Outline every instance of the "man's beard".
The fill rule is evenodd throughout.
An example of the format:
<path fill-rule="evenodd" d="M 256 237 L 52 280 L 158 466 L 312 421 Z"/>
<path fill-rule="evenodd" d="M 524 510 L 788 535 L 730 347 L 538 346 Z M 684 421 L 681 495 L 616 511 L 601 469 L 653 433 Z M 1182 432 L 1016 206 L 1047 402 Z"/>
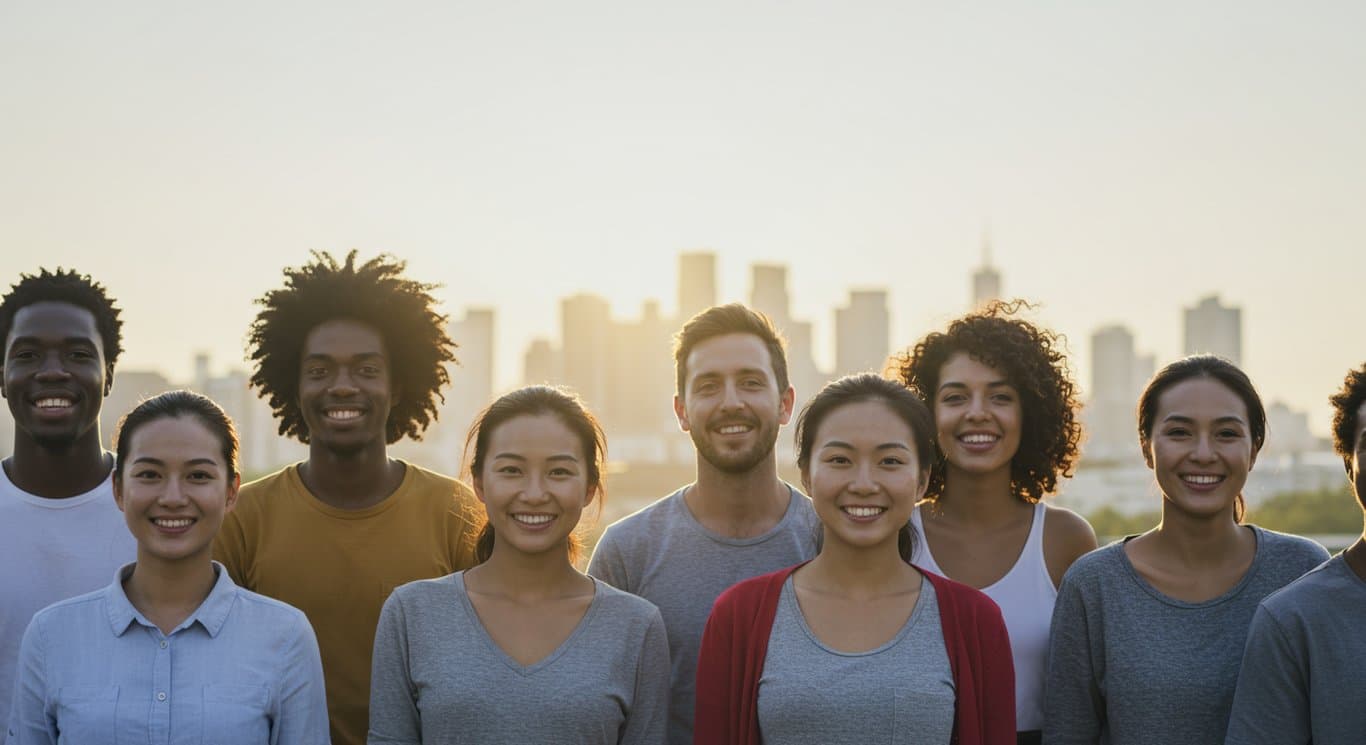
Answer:
<path fill-rule="evenodd" d="M 713 467 L 722 472 L 730 474 L 743 474 L 755 468 L 772 454 L 776 440 L 778 427 L 757 421 L 746 422 L 756 427 L 757 435 L 755 444 L 749 449 L 738 452 L 724 452 L 716 448 L 712 438 L 716 436 L 709 428 L 700 431 L 694 428 L 689 433 L 699 455 Z"/>

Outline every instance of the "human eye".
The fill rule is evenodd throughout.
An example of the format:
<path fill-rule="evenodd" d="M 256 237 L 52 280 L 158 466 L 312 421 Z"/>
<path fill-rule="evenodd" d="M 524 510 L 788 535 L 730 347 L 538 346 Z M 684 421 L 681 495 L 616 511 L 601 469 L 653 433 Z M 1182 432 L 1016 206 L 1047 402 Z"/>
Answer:
<path fill-rule="evenodd" d="M 564 466 L 560 466 L 551 469 L 549 474 L 553 477 L 564 478 L 571 478 L 577 475 L 577 472 L 572 468 Z"/>
<path fill-rule="evenodd" d="M 962 402 L 967 399 L 964 394 L 956 392 L 950 392 L 942 395 L 939 400 L 941 404 L 957 404 Z"/>
<path fill-rule="evenodd" d="M 504 464 L 497 467 L 495 472 L 507 476 L 513 476 L 520 475 L 522 471 L 520 467 L 514 464 Z"/>
<path fill-rule="evenodd" d="M 188 475 L 188 477 L 191 481 L 200 482 L 206 482 L 214 479 L 214 474 L 206 470 L 195 470 Z"/>
<path fill-rule="evenodd" d="M 887 455 L 880 462 L 881 465 L 897 467 L 896 466 L 905 465 L 906 462 L 904 458 L 894 455 Z"/>
<path fill-rule="evenodd" d="M 1189 436 L 1190 432 L 1189 429 L 1183 426 L 1173 426 L 1164 430 L 1164 434 L 1169 437 L 1179 438 Z"/>
<path fill-rule="evenodd" d="M 1227 439 L 1240 439 L 1243 435 L 1242 431 L 1237 428 L 1229 427 L 1219 430 L 1218 436 Z"/>
<path fill-rule="evenodd" d="M 137 469 L 132 474 L 134 478 L 145 481 L 155 480 L 160 478 L 160 473 L 153 469 L 149 468 Z"/>
<path fill-rule="evenodd" d="M 833 465 L 846 465 L 852 462 L 844 453 L 833 453 L 826 456 L 823 460 L 825 463 Z"/>
<path fill-rule="evenodd" d="M 716 381 L 710 380 L 705 381 L 699 381 L 694 386 L 694 392 L 700 394 L 705 395 L 713 393 L 719 389 L 719 385 Z"/>
<path fill-rule="evenodd" d="M 1014 402 L 1015 396 L 1012 392 L 1002 391 L 994 394 L 993 393 L 992 400 L 998 403 L 1007 404 Z"/>

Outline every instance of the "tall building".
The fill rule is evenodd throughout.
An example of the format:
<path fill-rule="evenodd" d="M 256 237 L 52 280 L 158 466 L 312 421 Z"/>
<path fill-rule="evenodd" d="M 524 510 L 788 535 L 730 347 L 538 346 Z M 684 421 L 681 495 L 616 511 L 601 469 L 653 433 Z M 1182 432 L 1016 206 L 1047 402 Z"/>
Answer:
<path fill-rule="evenodd" d="M 785 265 L 769 264 L 754 264 L 752 268 L 752 281 L 749 306 L 766 314 L 776 325 L 785 326 L 790 319 L 789 311 L 790 307 L 787 284 L 787 273 L 788 269 Z"/>
<path fill-rule="evenodd" d="M 562 362 L 559 350 L 555 348 L 551 341 L 543 338 L 537 338 L 532 341 L 523 357 L 523 385 L 554 384 L 562 379 Z"/>
<path fill-rule="evenodd" d="M 1002 286 L 1001 274 L 991 264 L 991 248 L 989 234 L 984 232 L 982 248 L 982 265 L 972 274 L 972 304 L 974 309 L 980 308 L 992 301 L 1002 298 Z"/>
<path fill-rule="evenodd" d="M 1097 329 L 1091 336 L 1091 378 L 1090 399 L 1084 411 L 1088 433 L 1086 451 L 1089 456 L 1107 459 L 1137 455 L 1136 440 L 1137 422 L 1135 410 L 1138 396 L 1153 371 L 1153 356 L 1136 354 L 1133 334 L 1125 327 L 1118 324 Z"/>
<path fill-rule="evenodd" d="M 1241 308 L 1223 305 L 1215 294 L 1201 299 L 1197 305 L 1184 311 L 1184 351 L 1186 355 L 1209 353 L 1223 357 L 1237 365 L 1242 366 L 1242 339 Z"/>
<path fill-rule="evenodd" d="M 495 329 L 495 311 L 491 308 L 466 308 L 464 317 L 449 324 L 448 334 L 458 346 L 455 352 L 459 364 L 450 368 L 451 385 L 443 392 L 446 398 L 439 419 L 425 440 L 430 440 L 429 456 L 434 467 L 445 473 L 455 473 L 459 470 L 465 435 L 477 414 L 492 401 L 494 389 Z"/>
<path fill-rule="evenodd" d="M 754 264 L 752 268 L 750 307 L 767 315 L 787 341 L 787 364 L 789 381 L 796 391 L 795 411 L 800 411 L 804 405 L 830 378 L 815 365 L 812 323 L 792 319 L 787 282 L 787 266 L 776 264 Z M 780 458 L 791 458 L 791 439 L 781 436 L 776 447 Z"/>
<path fill-rule="evenodd" d="M 836 376 L 865 371 L 881 372 L 885 364 L 890 351 L 890 316 L 886 290 L 851 290 L 848 305 L 835 311 Z"/>
<path fill-rule="evenodd" d="M 599 296 L 582 293 L 561 300 L 562 382 L 578 393 L 589 407 L 595 410 L 602 410 L 608 398 L 609 365 L 603 363 L 609 359 L 612 329 L 609 303 Z"/>
<path fill-rule="evenodd" d="M 120 418 L 131 410 L 143 400 L 175 388 L 171 381 L 158 372 L 152 371 L 124 370 L 115 372 L 110 392 L 101 406 L 100 419 L 101 435 L 106 447 L 112 448 L 115 429 Z"/>
<path fill-rule="evenodd" d="M 678 312 L 680 324 L 703 310 L 717 304 L 716 276 L 716 258 L 713 252 L 684 252 L 679 258 L 678 295 Z"/>

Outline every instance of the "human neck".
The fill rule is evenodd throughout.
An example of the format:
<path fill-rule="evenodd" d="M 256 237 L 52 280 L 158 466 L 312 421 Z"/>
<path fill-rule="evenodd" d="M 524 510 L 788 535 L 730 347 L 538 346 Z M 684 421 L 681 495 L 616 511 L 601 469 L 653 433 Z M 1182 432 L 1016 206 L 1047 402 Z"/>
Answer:
<path fill-rule="evenodd" d="M 744 538 L 762 535 L 779 522 L 786 513 L 790 500 L 790 489 L 777 476 L 776 462 L 770 457 L 754 468 L 742 473 L 730 473 L 716 469 L 699 456 L 696 481 L 684 494 L 685 502 L 695 518 L 711 531 L 735 538 Z"/>
<path fill-rule="evenodd" d="M 946 475 L 944 491 L 936 501 L 935 510 L 937 514 L 944 516 L 957 523 L 966 523 L 988 527 L 1012 523 L 1016 518 L 1013 511 L 1030 505 L 1013 494 L 1010 488 L 1010 470 L 1008 466 L 988 473 L 966 472 L 949 465 Z"/>
<path fill-rule="evenodd" d="M 856 599 L 872 598 L 909 590 L 908 583 L 917 580 L 918 572 L 900 557 L 895 539 L 870 547 L 852 547 L 832 538 L 827 530 L 820 554 L 800 570 L 804 586 L 825 593 Z"/>
<path fill-rule="evenodd" d="M 1366 581 L 1366 524 L 1364 524 L 1362 535 L 1357 541 L 1343 552 L 1344 560 L 1362 581 Z M 1363 520 L 1366 522 L 1366 515 Z"/>
<path fill-rule="evenodd" d="M 1164 505 L 1162 520 L 1149 536 L 1162 547 L 1162 553 L 1171 557 L 1188 567 L 1200 567 L 1219 566 L 1237 560 L 1240 547 L 1244 546 L 1246 541 L 1255 540 L 1250 532 L 1233 520 L 1231 511 L 1208 516 L 1194 516 L 1171 509 Z"/>
<path fill-rule="evenodd" d="M 132 573 L 122 585 L 131 604 L 144 616 L 158 626 L 164 634 L 169 634 L 204 602 L 212 590 L 217 579 L 207 548 L 195 556 L 175 561 L 165 561 L 149 556 L 139 546 L 137 562 Z"/>
<path fill-rule="evenodd" d="M 113 458 L 104 452 L 101 445 L 98 426 L 94 426 L 63 448 L 48 448 L 23 432 L 16 429 L 13 455 L 3 462 L 5 473 L 13 484 L 22 491 L 44 498 L 63 499 L 84 494 L 96 488 L 109 476 L 113 466 Z"/>
<path fill-rule="evenodd" d="M 466 585 L 477 592 L 501 596 L 517 602 L 531 602 L 562 597 L 575 593 L 588 579 L 574 568 L 568 557 L 567 545 L 564 550 L 550 550 L 534 554 L 527 554 L 505 545 L 500 545 L 496 540 L 489 560 L 466 572 Z"/>
<path fill-rule="evenodd" d="M 403 478 L 405 467 L 402 462 L 388 459 L 386 447 L 367 448 L 351 453 L 338 454 L 316 443 L 311 443 L 309 459 L 299 465 L 299 475 L 308 491 L 325 504 L 342 509 L 362 509 L 380 503 L 397 489 Z"/>

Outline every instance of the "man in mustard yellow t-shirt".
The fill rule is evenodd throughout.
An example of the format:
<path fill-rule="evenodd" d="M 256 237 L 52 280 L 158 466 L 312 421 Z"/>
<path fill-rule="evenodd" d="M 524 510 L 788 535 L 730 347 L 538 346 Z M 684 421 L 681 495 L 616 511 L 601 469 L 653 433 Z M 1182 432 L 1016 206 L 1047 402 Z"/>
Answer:
<path fill-rule="evenodd" d="M 286 285 L 257 300 L 262 307 L 251 328 L 249 342 L 257 367 L 250 383 L 268 400 L 280 422 L 280 431 L 309 445 L 308 459 L 242 487 L 235 510 L 228 515 L 215 544 L 215 554 L 239 585 L 301 608 L 313 625 L 322 653 L 333 745 L 364 745 L 367 731 L 372 648 L 381 606 L 394 587 L 407 582 L 444 575 L 474 565 L 473 550 L 479 521 L 472 491 L 453 479 L 387 456 L 387 445 L 405 436 L 418 438 L 434 416 L 454 344 L 444 332 L 444 318 L 432 309 L 431 286 L 402 277 L 403 264 L 384 255 L 358 266 L 354 250 L 341 263 L 321 252 L 306 267 L 285 270 Z"/>

